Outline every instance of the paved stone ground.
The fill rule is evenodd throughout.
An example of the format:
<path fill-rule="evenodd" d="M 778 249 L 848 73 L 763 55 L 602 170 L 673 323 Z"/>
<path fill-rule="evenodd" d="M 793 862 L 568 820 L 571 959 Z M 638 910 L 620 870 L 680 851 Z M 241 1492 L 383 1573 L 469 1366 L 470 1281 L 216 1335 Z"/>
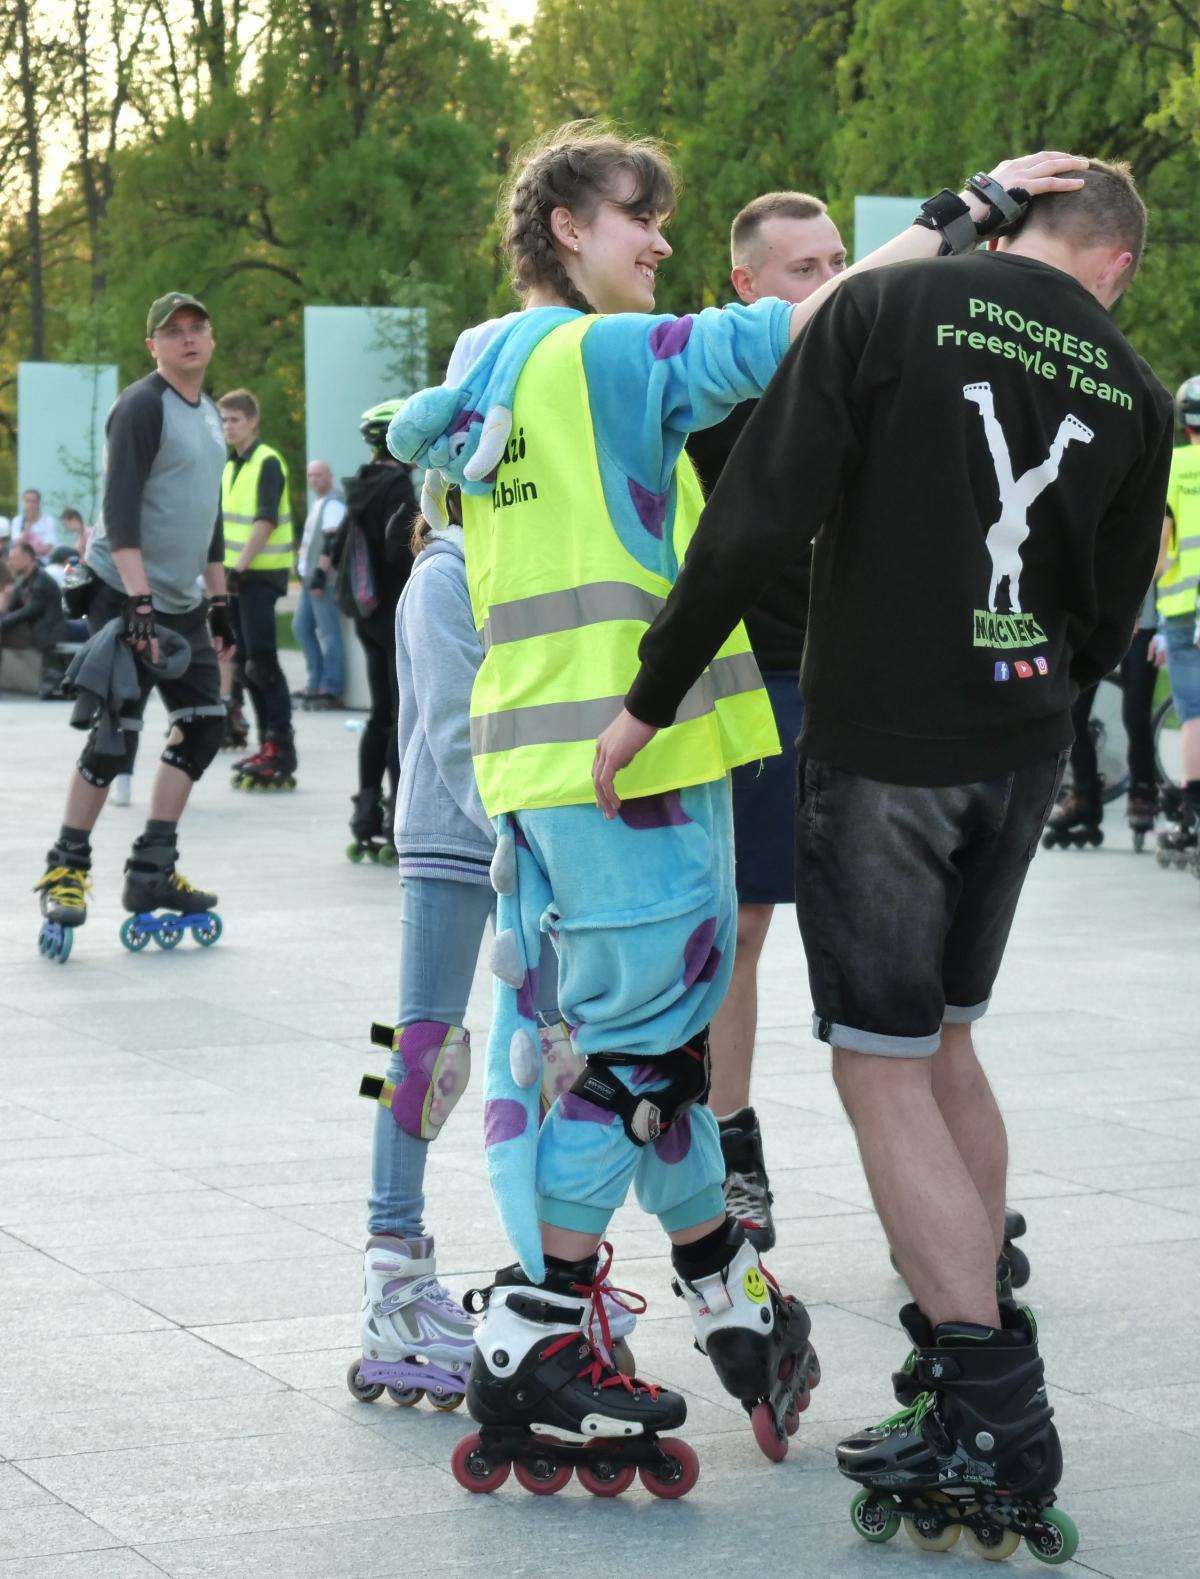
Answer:
<path fill-rule="evenodd" d="M 643 1371 L 685 1387 L 703 1478 L 685 1502 L 659 1504 L 639 1490 L 602 1504 L 576 1488 L 538 1502 L 511 1482 L 492 1498 L 469 1498 L 451 1479 L 447 1459 L 467 1417 L 354 1402 L 342 1379 L 354 1351 L 371 1109 L 354 1094 L 361 1071 L 381 1066 L 367 1045 L 369 1019 L 393 1013 L 398 892 L 392 871 L 351 866 L 343 854 L 355 739 L 340 715 L 301 716 L 301 790 L 289 797 L 235 796 L 221 770 L 201 785 L 185 827 L 183 870 L 219 891 L 227 932 L 217 947 L 129 955 L 118 946 L 120 862 L 143 817 L 158 717 L 153 710 L 132 810 L 109 810 L 99 833 L 93 912 L 65 969 L 38 958 L 32 882 L 60 812 L 62 782 L 78 748 L 62 707 L 4 698 L 0 721 L 0 1579 L 198 1579 L 441 1574 L 491 1567 L 508 1575 L 568 1571 L 879 1576 L 966 1573 L 967 1555 L 921 1556 L 902 1537 L 884 1550 L 861 1543 L 845 1520 L 850 1491 L 832 1466 L 836 1439 L 888 1410 L 887 1375 L 906 1349 L 894 1320 L 905 1291 L 892 1273 L 821 1049 L 810 1040 L 802 956 L 791 917 L 780 914 L 767 945 L 756 1089 L 781 1218 L 775 1271 L 810 1304 L 825 1377 L 784 1465 L 770 1467 L 689 1338 L 656 1231 L 632 1209 L 615 1223 L 620 1281 L 651 1296 L 634 1344 Z M 1200 1099 L 1194 985 L 1200 905 L 1196 883 L 1134 856 L 1113 809 L 1103 851 L 1039 856 L 982 1044 L 1010 1123 L 1014 1162 L 1010 1199 L 1029 1215 L 1032 1285 L 1068 1465 L 1061 1500 L 1082 1528 L 1079 1568 L 1111 1577 L 1197 1574 L 1200 1492 Z M 429 1213 L 450 1285 L 461 1293 L 506 1258 L 486 1192 L 478 1079 L 432 1155 Z M 481 976 L 469 1020 L 483 1033 L 489 998 Z"/>

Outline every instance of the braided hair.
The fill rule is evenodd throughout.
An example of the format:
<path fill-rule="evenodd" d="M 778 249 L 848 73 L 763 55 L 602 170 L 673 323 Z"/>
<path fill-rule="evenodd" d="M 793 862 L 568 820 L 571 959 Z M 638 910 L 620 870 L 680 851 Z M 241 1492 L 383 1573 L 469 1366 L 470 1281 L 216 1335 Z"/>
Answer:
<path fill-rule="evenodd" d="M 676 177 L 662 144 L 651 138 L 626 139 L 599 122 L 586 120 L 569 123 L 523 149 L 505 196 L 503 245 L 509 257 L 512 284 L 522 298 L 537 286 L 548 288 L 568 306 L 589 314 L 596 310 L 570 278 L 552 232 L 550 221 L 553 210 L 561 206 L 586 223 L 606 199 L 632 215 L 649 209 L 660 216 L 670 215 L 676 204 Z M 611 196 L 622 173 L 634 177 L 634 193 L 621 201 Z"/>

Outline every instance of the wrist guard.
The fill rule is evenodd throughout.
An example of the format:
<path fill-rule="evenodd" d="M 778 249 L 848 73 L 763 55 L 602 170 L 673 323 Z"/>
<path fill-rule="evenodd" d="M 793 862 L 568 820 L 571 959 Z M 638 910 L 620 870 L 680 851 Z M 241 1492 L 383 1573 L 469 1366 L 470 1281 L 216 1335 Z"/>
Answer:
<path fill-rule="evenodd" d="M 967 179 L 966 186 L 987 204 L 990 210 L 984 220 L 976 222 L 976 231 L 980 239 L 1012 233 L 1018 228 L 1030 205 L 1031 197 L 1028 191 L 1018 186 L 1008 190 L 986 172 L 978 172 Z"/>
<path fill-rule="evenodd" d="M 943 240 L 938 255 L 958 255 L 972 250 L 978 244 L 979 234 L 967 204 L 956 194 L 947 189 L 943 189 L 923 203 L 913 223 L 941 234 Z"/>
<path fill-rule="evenodd" d="M 230 647 L 235 646 L 235 635 L 229 615 L 228 598 L 222 594 L 209 599 L 207 614 L 209 628 L 211 635 Z"/>
<path fill-rule="evenodd" d="M 126 596 L 123 614 L 125 630 L 125 638 L 130 645 L 136 649 L 148 645 L 156 638 L 155 614 L 149 593 Z"/>

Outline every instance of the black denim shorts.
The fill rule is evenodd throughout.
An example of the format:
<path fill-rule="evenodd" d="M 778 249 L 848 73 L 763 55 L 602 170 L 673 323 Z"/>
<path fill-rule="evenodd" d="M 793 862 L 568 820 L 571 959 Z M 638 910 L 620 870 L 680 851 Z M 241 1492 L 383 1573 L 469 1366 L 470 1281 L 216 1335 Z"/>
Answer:
<path fill-rule="evenodd" d="M 903 1057 L 922 1057 L 936 1051 L 943 1021 L 969 1022 L 985 1014 L 1026 875 L 1063 772 L 1065 754 L 1054 753 L 988 782 L 942 787 L 905 786 L 879 782 L 808 757 L 798 764 L 797 821 L 797 910 L 808 963 L 815 1037 L 849 1050 Z"/>

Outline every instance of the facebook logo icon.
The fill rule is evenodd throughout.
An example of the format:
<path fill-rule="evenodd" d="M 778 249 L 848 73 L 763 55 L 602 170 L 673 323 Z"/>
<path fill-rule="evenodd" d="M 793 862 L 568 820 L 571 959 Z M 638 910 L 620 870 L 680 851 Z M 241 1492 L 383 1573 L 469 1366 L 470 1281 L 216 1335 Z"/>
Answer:
<path fill-rule="evenodd" d="M 1007 662 L 997 661 L 994 667 L 994 679 L 996 682 L 1009 681 L 1011 674 L 1010 666 Z"/>

